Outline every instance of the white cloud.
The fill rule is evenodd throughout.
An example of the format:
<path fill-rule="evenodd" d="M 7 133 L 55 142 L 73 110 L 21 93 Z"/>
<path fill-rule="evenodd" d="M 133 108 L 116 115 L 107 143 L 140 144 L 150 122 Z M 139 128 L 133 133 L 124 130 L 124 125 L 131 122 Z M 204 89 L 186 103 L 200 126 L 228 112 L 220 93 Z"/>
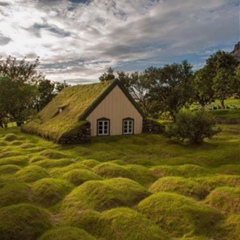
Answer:
<path fill-rule="evenodd" d="M 205 61 L 202 57 L 207 57 L 209 51 L 216 49 L 230 49 L 239 39 L 239 0 L 204 0 L 200 2 L 196 0 L 154 0 L 150 1 L 140 0 L 102 0 L 82 1 L 54 0 L 50 1 L 44 0 L 0 0 L 0 56 L 12 55 L 19 57 L 27 56 L 32 58 L 39 56 L 42 63 L 41 71 L 45 72 L 48 78 L 59 81 L 66 79 L 75 83 L 79 81 L 97 81 L 99 76 L 110 66 L 114 68 L 128 71 L 143 70 L 152 65 L 161 65 L 165 63 L 174 62 L 181 58 L 186 59 L 189 55 L 194 61 L 194 66 L 202 66 Z"/>

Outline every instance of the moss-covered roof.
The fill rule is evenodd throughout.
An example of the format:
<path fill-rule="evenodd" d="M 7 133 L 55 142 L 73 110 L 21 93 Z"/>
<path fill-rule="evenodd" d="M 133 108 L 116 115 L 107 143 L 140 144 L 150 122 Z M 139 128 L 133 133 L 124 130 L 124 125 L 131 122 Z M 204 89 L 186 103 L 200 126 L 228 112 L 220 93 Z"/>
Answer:
<path fill-rule="evenodd" d="M 39 135 L 43 137 L 60 143 L 65 142 L 61 140 L 80 134 L 79 131 L 84 124 L 86 124 L 86 118 L 95 108 L 112 90 L 117 84 L 129 100 L 143 117 L 143 114 L 141 110 L 123 86 L 117 79 L 113 81 L 109 81 L 91 84 L 83 85 L 79 85 L 68 87 L 64 89 L 42 110 L 38 114 L 35 119 L 22 126 L 22 130 L 29 133 L 33 133 Z"/>
<path fill-rule="evenodd" d="M 48 138 L 57 142 L 58 142 L 60 138 L 64 136 L 73 134 L 78 129 L 86 122 L 82 115 L 87 113 L 91 107 L 99 101 L 99 99 L 103 94 L 114 83 L 111 81 L 84 85 L 78 85 L 66 88 L 59 94 L 41 111 L 39 113 L 35 119 L 29 122 L 22 127 L 22 130 L 30 133 L 34 133 L 46 138 Z"/>

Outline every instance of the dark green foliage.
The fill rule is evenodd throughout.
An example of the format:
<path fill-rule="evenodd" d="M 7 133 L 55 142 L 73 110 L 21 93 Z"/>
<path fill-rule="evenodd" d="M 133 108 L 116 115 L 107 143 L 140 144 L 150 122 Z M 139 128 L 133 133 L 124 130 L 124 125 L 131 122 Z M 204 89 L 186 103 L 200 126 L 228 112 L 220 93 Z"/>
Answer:
<path fill-rule="evenodd" d="M 220 132 L 220 129 L 214 128 L 216 124 L 216 122 L 214 118 L 210 113 L 203 110 L 199 111 L 193 112 L 182 112 L 177 115 L 175 124 L 174 126 L 170 126 L 166 133 L 167 136 L 173 139 L 175 139 L 182 142 L 188 142 L 196 144 L 200 144 L 203 143 L 204 139 L 207 138 L 211 138 L 216 134 Z"/>
<path fill-rule="evenodd" d="M 192 79 L 193 77 L 192 67 L 187 61 L 183 61 L 180 65 L 175 63 L 170 65 L 166 65 L 163 67 L 158 69 L 153 78 L 153 82 L 149 92 L 149 98 L 152 100 L 150 101 L 155 103 L 154 111 L 157 113 L 165 112 L 169 112 L 172 118 L 175 120 L 177 114 L 187 103 L 191 102 L 191 100 L 193 93 Z"/>
<path fill-rule="evenodd" d="M 43 233 L 51 227 L 51 216 L 47 211 L 30 204 L 18 204 L 16 205 L 9 206 L 0 209 L 0 236 L 1 240 L 35 240 Z"/>
<path fill-rule="evenodd" d="M 85 231 L 81 229 L 74 227 L 57 227 L 59 228 L 54 228 L 48 231 L 42 235 L 39 239 L 40 240 L 96 240 L 96 239 Z"/>

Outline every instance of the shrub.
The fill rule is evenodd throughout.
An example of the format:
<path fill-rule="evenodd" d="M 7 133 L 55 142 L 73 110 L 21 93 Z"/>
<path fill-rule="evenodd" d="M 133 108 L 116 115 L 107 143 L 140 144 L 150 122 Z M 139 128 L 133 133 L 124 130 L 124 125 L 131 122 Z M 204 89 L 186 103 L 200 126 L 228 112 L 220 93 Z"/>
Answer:
<path fill-rule="evenodd" d="M 216 134 L 220 132 L 220 128 L 214 128 L 216 123 L 214 118 L 209 112 L 202 110 L 201 111 L 191 112 L 181 112 L 177 115 L 175 124 L 169 127 L 166 133 L 166 135 L 170 138 L 177 140 L 181 142 L 188 142 L 196 144 L 200 144 L 203 143 L 204 139 L 213 137 Z"/>

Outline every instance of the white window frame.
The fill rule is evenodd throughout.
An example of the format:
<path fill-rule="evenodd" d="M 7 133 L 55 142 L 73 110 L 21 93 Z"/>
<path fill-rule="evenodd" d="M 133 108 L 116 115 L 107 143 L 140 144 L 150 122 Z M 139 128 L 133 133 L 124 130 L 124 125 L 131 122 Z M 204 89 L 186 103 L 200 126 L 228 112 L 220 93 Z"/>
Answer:
<path fill-rule="evenodd" d="M 124 120 L 123 118 L 122 127 L 122 133 L 123 135 L 134 134 L 134 119 L 130 118 L 125 118 Z"/>
<path fill-rule="evenodd" d="M 110 135 L 110 120 L 105 118 L 101 118 L 103 119 L 98 119 L 97 122 L 97 135 L 100 136 L 105 136 Z"/>

